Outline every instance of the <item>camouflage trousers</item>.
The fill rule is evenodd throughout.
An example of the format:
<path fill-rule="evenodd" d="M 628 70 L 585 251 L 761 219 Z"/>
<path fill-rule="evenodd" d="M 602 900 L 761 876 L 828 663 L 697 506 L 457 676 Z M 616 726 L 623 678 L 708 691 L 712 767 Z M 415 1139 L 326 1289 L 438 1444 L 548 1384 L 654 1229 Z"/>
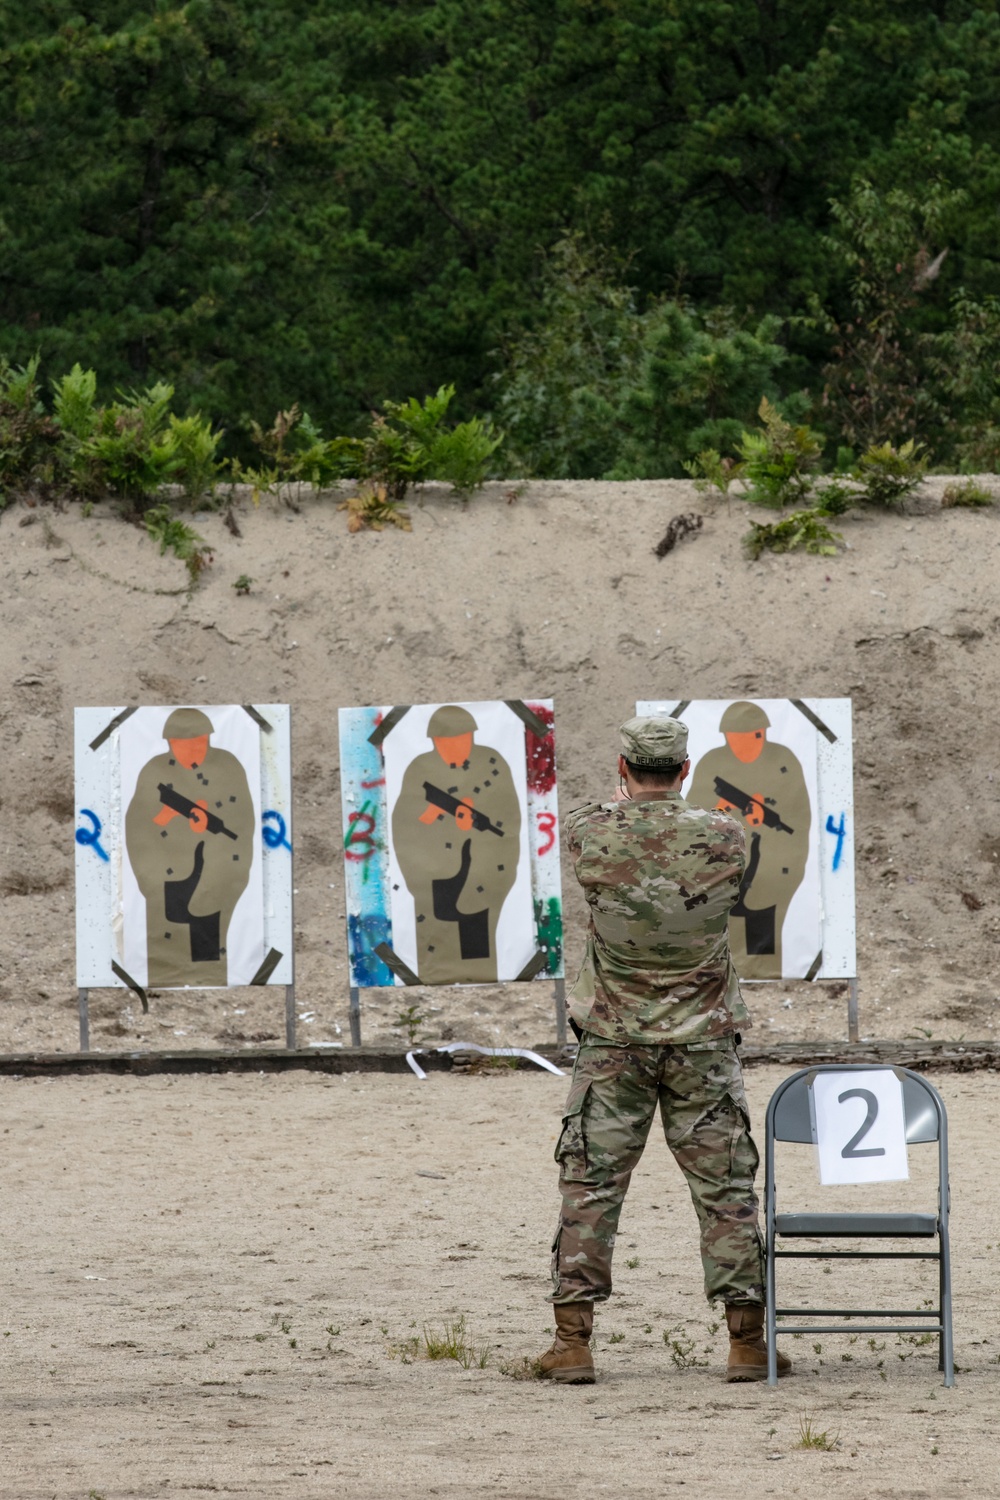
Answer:
<path fill-rule="evenodd" d="M 631 1175 L 641 1156 L 658 1104 L 668 1148 L 685 1175 L 700 1225 L 705 1290 L 710 1302 L 763 1303 L 763 1255 L 754 1182 L 759 1157 L 751 1137 L 741 1069 L 733 1037 L 707 1045 L 613 1045 L 585 1032 L 580 1045 L 556 1153 L 560 1169 L 562 1211 L 552 1253 L 553 1302 L 604 1301 L 612 1291 L 611 1265 L 617 1226 Z"/>

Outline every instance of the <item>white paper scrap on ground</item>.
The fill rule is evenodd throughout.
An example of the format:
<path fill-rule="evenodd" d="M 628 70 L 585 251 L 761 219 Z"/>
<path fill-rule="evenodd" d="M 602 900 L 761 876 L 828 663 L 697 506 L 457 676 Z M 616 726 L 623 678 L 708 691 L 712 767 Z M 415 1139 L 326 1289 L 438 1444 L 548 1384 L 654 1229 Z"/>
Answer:
<path fill-rule="evenodd" d="M 813 1082 L 812 1093 L 821 1185 L 828 1185 L 897 1181 L 909 1178 L 902 1083 L 892 1069 L 875 1069 L 862 1071 L 820 1072 Z"/>

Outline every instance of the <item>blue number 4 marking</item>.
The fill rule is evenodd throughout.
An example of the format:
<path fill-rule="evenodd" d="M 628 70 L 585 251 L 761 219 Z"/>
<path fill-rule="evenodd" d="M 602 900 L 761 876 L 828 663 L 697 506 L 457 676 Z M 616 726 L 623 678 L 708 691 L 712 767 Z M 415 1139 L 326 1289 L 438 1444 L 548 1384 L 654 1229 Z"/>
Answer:
<path fill-rule="evenodd" d="M 846 832 L 844 812 L 840 816 L 839 825 L 835 825 L 832 814 L 828 816 L 826 822 L 826 831 L 835 836 L 837 841 L 832 861 L 832 871 L 837 871 L 841 862 Z"/>

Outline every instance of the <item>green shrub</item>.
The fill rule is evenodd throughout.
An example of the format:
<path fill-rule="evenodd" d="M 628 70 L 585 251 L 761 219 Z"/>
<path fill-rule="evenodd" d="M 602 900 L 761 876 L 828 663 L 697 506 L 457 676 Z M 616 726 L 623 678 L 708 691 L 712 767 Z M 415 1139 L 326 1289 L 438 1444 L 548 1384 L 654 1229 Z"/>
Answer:
<path fill-rule="evenodd" d="M 817 510 L 806 509 L 791 513 L 777 522 L 769 524 L 752 523 L 750 531 L 743 538 L 744 551 L 750 560 L 757 560 L 765 550 L 780 554 L 798 550 L 817 555 L 836 555 L 841 537 L 827 527 Z"/>
<path fill-rule="evenodd" d="M 815 489 L 814 508 L 818 514 L 826 516 L 842 515 L 859 504 L 863 494 L 855 487 L 835 477 L 826 481 Z"/>
<path fill-rule="evenodd" d="M 53 382 L 53 407 L 55 419 L 66 435 L 81 442 L 89 438 L 93 432 L 96 420 L 96 371 L 85 370 L 76 362 L 68 374 Z"/>
<path fill-rule="evenodd" d="M 889 442 L 871 445 L 860 457 L 853 476 L 862 486 L 861 499 L 868 504 L 884 508 L 899 507 L 907 495 L 921 483 L 926 473 L 929 458 L 920 455 L 922 445 L 911 439 L 897 448 Z"/>
<path fill-rule="evenodd" d="M 267 461 L 259 468 L 243 468 L 238 462 L 233 465 L 234 478 L 253 484 L 255 500 L 289 482 L 302 482 L 319 489 L 346 478 L 361 478 L 384 490 L 388 501 L 400 502 L 411 485 L 431 478 L 450 483 L 455 490 L 466 492 L 482 485 L 487 477 L 489 461 L 503 439 L 487 421 L 476 418 L 449 428 L 445 419 L 456 388 L 448 384 L 422 401 L 386 402 L 384 412 L 375 414 L 364 438 L 340 437 L 326 440 L 307 414 L 296 405 L 278 414 L 269 432 L 253 424 L 253 440 Z"/>
<path fill-rule="evenodd" d="M 491 423 L 477 418 L 472 418 L 439 435 L 432 449 L 428 476 L 449 484 L 455 491 L 464 494 L 482 486 L 488 474 L 490 460 L 503 441 L 503 435 L 496 432 Z"/>
<path fill-rule="evenodd" d="M 1000 299 L 990 295 L 978 301 L 961 288 L 954 297 L 951 306 L 951 326 L 943 332 L 927 336 L 924 341 L 929 366 L 936 374 L 951 405 L 953 416 L 951 428 L 955 452 L 964 471 L 996 471 L 1000 465 Z"/>
<path fill-rule="evenodd" d="M 364 453 L 368 477 L 385 486 L 390 497 L 401 500 L 410 484 L 432 479 L 449 483 L 455 491 L 467 493 L 485 483 L 490 459 L 503 441 L 490 422 L 475 418 L 449 428 L 444 424 L 456 389 L 450 383 L 420 402 L 411 397 L 406 403 L 385 402 L 385 415 L 374 419 Z"/>
<path fill-rule="evenodd" d="M 83 369 L 77 362 L 67 375 L 53 382 L 53 412 L 62 436 L 60 461 L 66 483 L 76 493 L 89 497 L 106 494 L 126 500 L 141 512 L 163 484 L 174 483 L 181 487 L 185 499 L 192 502 L 212 494 L 221 466 L 216 455 L 223 433 L 213 429 L 208 419 L 198 415 L 179 417 L 170 410 L 174 387 L 160 382 L 140 391 L 120 392 L 118 400 L 104 407 L 96 404 L 96 372 Z"/>
<path fill-rule="evenodd" d="M 39 360 L 36 355 L 24 367 L 14 367 L 0 356 L 0 510 L 6 505 L 8 492 L 28 488 L 51 479 L 54 468 L 54 458 L 59 436 L 58 431 L 43 409 L 37 379 Z"/>
<path fill-rule="evenodd" d="M 181 487 L 184 498 L 190 502 L 203 501 L 212 497 L 218 476 L 223 466 L 216 456 L 223 434 L 220 430 L 213 430 L 209 420 L 199 415 L 179 417 L 172 413 L 169 417 L 168 435 L 173 445 L 177 461 L 172 481 Z"/>
<path fill-rule="evenodd" d="M 80 442 L 70 463 L 77 489 L 88 494 L 109 493 L 124 499 L 140 512 L 146 508 L 159 488 L 174 479 L 181 465 L 181 458 L 169 432 L 169 417 L 173 388 L 166 383 L 158 382 L 140 391 L 121 393 L 118 401 L 97 409 L 91 434 Z"/>
<path fill-rule="evenodd" d="M 808 427 L 792 425 L 765 396 L 758 407 L 763 429 L 756 432 L 744 432 L 740 444 L 746 478 L 750 486 L 749 498 L 756 503 L 776 508 L 791 504 L 802 504 L 812 488 L 822 449 L 819 439 Z"/>
<path fill-rule="evenodd" d="M 245 468 L 237 460 L 232 463 L 233 478 L 253 486 L 253 499 L 256 504 L 263 493 L 277 493 L 281 486 L 293 483 L 305 483 L 318 490 L 344 479 L 357 476 L 362 470 L 364 447 L 360 440 L 346 437 L 326 439 L 309 414 L 293 404 L 288 410 L 278 412 L 270 430 L 264 431 L 256 421 L 251 424 L 253 441 L 266 460 L 262 466 Z"/>
<path fill-rule="evenodd" d="M 627 283 L 628 264 L 574 233 L 555 245 L 545 263 L 534 325 L 516 332 L 501 352 L 494 410 L 505 431 L 515 469 L 545 477 L 630 479 L 678 476 L 694 453 L 733 448 L 757 411 L 762 393 L 777 397 L 776 374 L 788 357 L 779 339 L 780 318 L 742 318 L 727 306 L 698 311 L 685 299 L 652 300 L 641 309 L 634 288 Z"/>

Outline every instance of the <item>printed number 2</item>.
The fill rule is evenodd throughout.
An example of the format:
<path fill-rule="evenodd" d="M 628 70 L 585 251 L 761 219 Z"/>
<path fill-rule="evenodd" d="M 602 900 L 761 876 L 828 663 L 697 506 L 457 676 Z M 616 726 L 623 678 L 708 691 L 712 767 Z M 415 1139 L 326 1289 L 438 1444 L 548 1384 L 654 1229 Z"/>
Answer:
<path fill-rule="evenodd" d="M 859 1088 L 848 1090 L 838 1096 L 838 1102 L 842 1103 L 855 1097 L 864 1100 L 867 1108 L 866 1118 L 860 1128 L 841 1150 L 841 1157 L 847 1159 L 885 1156 L 885 1148 L 858 1148 L 858 1144 L 868 1133 L 875 1121 L 878 1113 L 878 1101 L 876 1095 L 868 1090 Z"/>

